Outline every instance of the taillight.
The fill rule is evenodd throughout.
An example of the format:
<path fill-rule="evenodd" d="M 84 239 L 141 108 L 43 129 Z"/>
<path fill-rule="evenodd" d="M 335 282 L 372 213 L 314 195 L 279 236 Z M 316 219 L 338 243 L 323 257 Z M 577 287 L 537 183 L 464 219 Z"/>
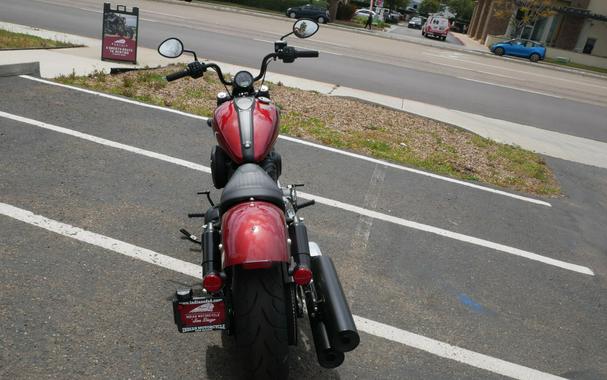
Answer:
<path fill-rule="evenodd" d="M 220 275 L 214 272 L 212 272 L 204 276 L 203 281 L 203 286 L 208 292 L 213 293 L 217 292 L 222 288 L 223 284 L 223 280 Z"/>
<path fill-rule="evenodd" d="M 297 266 L 293 272 L 293 276 L 294 282 L 298 285 L 305 285 L 309 284 L 312 279 L 312 272 L 309 268 L 305 267 L 301 267 Z"/>

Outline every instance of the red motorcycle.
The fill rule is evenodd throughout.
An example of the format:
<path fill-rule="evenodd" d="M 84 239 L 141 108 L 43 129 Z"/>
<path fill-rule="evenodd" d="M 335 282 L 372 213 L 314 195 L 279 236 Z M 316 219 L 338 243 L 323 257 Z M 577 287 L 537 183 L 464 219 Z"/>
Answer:
<path fill-rule="evenodd" d="M 280 112 L 270 98 L 268 87 L 263 84 L 269 62 L 277 59 L 289 64 L 297 59 L 318 57 L 318 51 L 302 51 L 288 45 L 284 38 L 292 34 L 307 39 L 319 30 L 318 24 L 309 20 L 298 20 L 293 27 L 293 31 L 274 43 L 274 51 L 263 58 L 259 74 L 255 77 L 247 71 L 239 71 L 231 80 L 224 77 L 218 64 L 198 62 L 195 51 L 184 50 L 182 42 L 175 38 L 166 39 L 157 49 L 163 57 L 176 58 L 186 51 L 194 56 L 194 61 L 183 71 L 168 75 L 165 79 L 172 81 L 184 77 L 201 78 L 208 69 L 214 70 L 227 91 L 217 94 L 217 107 L 208 123 L 213 130 L 218 142 L 211 154 L 212 181 L 216 189 L 223 189 L 219 204 L 214 205 L 208 192 L 204 192 L 212 205 L 205 213 L 188 215 L 205 218 L 200 240 L 185 230 L 181 230 L 189 239 L 202 245 L 202 289 L 178 290 L 173 301 L 174 318 L 180 332 L 222 330 L 235 338 L 247 376 L 255 378 L 285 379 L 289 376 L 288 346 L 298 344 L 297 322 L 307 311 L 318 361 L 324 368 L 335 368 L 344 362 L 344 353 L 357 348 L 360 338 L 331 258 L 322 255 L 318 245 L 309 241 L 303 219 L 297 216 L 297 210 L 313 205 L 314 201 L 298 202 L 296 185 L 280 188 L 281 157 L 273 148 L 279 132 Z"/>

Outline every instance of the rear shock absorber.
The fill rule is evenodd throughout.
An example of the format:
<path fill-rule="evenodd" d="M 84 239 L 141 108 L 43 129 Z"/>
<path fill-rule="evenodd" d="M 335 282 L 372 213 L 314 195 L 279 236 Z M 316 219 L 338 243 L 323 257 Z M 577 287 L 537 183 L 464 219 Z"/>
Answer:
<path fill-rule="evenodd" d="M 221 256 L 219 246 L 220 237 L 218 232 L 214 227 L 212 222 L 208 222 L 203 228 L 202 239 L 203 263 L 202 261 L 203 279 L 203 287 L 209 292 L 214 293 L 220 290 L 223 285 L 223 279 L 220 274 Z"/>
<path fill-rule="evenodd" d="M 291 254 L 293 257 L 296 264 L 292 277 L 297 285 L 305 285 L 309 284 L 312 278 L 312 272 L 310 268 L 310 256 L 309 243 L 307 233 L 307 229 L 302 219 L 295 217 L 293 221 L 289 226 L 289 234 L 291 241 Z"/>

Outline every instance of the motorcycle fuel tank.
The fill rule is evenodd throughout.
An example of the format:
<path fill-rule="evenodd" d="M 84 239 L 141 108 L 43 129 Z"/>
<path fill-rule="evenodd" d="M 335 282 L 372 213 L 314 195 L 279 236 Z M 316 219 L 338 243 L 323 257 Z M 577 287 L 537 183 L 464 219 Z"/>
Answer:
<path fill-rule="evenodd" d="M 279 131 L 279 113 L 277 108 L 268 98 L 238 97 L 233 100 L 223 103 L 215 110 L 212 124 L 218 143 L 236 164 L 261 162 L 271 150 Z"/>
<path fill-rule="evenodd" d="M 274 262 L 287 262 L 289 258 L 287 243 L 287 233 L 284 212 L 279 208 L 271 203 L 259 201 L 242 203 L 229 209 L 222 218 L 223 268 L 243 264 L 253 267 L 255 266 L 262 267 L 270 265 Z"/>

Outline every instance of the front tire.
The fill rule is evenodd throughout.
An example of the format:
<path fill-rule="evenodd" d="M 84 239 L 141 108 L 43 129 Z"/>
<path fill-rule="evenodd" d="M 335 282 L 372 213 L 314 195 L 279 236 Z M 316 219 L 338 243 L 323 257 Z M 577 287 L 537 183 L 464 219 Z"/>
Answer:
<path fill-rule="evenodd" d="M 317 20 L 319 24 L 324 24 L 326 23 L 326 19 L 322 16 L 319 16 Z"/>
<path fill-rule="evenodd" d="M 286 379 L 288 375 L 288 336 L 285 287 L 281 265 L 275 265 L 269 269 L 246 270 L 241 267 L 235 267 L 232 287 L 234 332 L 238 350 L 243 360 L 246 377 L 254 379 Z"/>
<path fill-rule="evenodd" d="M 494 51 L 495 54 L 499 56 L 502 56 L 506 53 L 505 52 L 504 48 L 500 47 L 497 47 Z"/>
<path fill-rule="evenodd" d="M 534 54 L 531 54 L 529 58 L 531 62 L 538 62 L 540 59 L 540 55 L 536 53 L 532 53 Z"/>
<path fill-rule="evenodd" d="M 296 14 L 295 12 L 291 12 L 289 15 L 289 17 L 293 19 L 296 18 Z"/>

